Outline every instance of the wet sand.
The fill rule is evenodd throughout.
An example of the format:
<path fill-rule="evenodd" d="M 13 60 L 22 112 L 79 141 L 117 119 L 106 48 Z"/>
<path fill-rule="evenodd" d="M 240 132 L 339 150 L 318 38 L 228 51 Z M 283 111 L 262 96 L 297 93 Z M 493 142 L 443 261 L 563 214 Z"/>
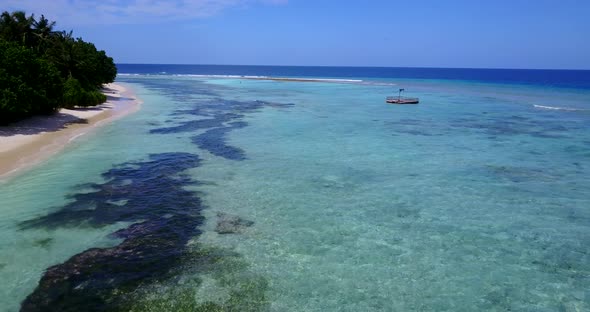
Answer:
<path fill-rule="evenodd" d="M 106 103 L 93 107 L 73 109 L 62 109 L 56 114 L 49 116 L 37 116 L 6 126 L 0 127 L 0 182 L 12 176 L 44 161 L 61 150 L 72 141 L 83 138 L 85 134 L 109 122 L 138 110 L 141 103 L 135 96 L 133 92 L 118 84 L 106 84 L 103 93 L 108 96 Z"/>

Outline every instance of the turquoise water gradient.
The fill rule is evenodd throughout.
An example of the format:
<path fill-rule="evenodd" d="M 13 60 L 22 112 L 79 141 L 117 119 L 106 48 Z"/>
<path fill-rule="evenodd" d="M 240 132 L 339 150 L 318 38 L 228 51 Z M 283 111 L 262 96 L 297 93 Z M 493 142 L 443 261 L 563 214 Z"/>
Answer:
<path fill-rule="evenodd" d="M 265 297 L 242 310 L 308 311 L 590 311 L 590 91 L 586 90 L 434 80 L 365 80 L 361 83 L 289 82 L 140 75 L 118 77 L 144 101 L 140 111 L 82 137 L 57 156 L 24 174 L 0 184 L 0 281 L 0 306 L 16 312 L 21 301 L 34 290 L 46 267 L 61 263 L 90 247 L 114 246 L 121 241 L 107 235 L 130 224 L 120 222 L 97 228 L 82 225 L 49 229 L 21 229 L 19 223 L 50 213 L 70 201 L 68 194 L 83 192 L 77 184 L 103 181 L 100 175 L 116 164 L 146 159 L 149 153 L 184 152 L 199 154 L 203 164 L 186 172 L 201 184 L 190 188 L 205 202 L 203 232 L 190 243 L 231 252 L 236 261 L 224 261 L 215 270 L 203 270 L 195 254 L 194 263 L 178 269 L 179 277 L 142 285 L 135 293 L 137 301 L 167 296 L 177 288 L 188 289 L 190 301 L 226 303 L 236 284 L 245 283 Z M 192 110 L 203 103 L 256 100 L 277 103 L 248 111 L 228 111 L 244 115 L 238 119 L 248 125 L 226 132 L 224 144 L 243 150 L 244 159 L 228 159 L 193 144 L 192 138 L 208 129 L 150 134 L 150 130 L 177 126 L 187 122 L 210 118 Z M 215 233 L 219 212 L 235 215 L 255 223 L 232 234 Z M 420 96 L 420 105 L 398 106 L 384 104 L 384 98 L 400 86 L 406 88 L 409 96 Z M 176 301 L 188 299 L 171 296 L 164 307 L 172 310 Z"/>

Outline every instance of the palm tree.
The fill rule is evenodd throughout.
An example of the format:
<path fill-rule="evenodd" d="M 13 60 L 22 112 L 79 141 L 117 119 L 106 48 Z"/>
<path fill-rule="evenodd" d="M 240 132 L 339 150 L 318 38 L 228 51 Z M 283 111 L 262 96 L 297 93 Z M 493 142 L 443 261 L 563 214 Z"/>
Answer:
<path fill-rule="evenodd" d="M 16 11 L 11 14 L 5 11 L 1 14 L 0 19 L 0 36 L 6 40 L 11 41 L 17 42 L 27 47 L 31 47 L 32 43 L 32 26 L 34 22 L 34 15 L 27 17 L 24 11 Z"/>
<path fill-rule="evenodd" d="M 37 22 L 37 20 L 33 20 L 33 25 L 36 35 L 46 38 L 47 37 L 53 33 L 53 28 L 56 24 L 55 20 L 51 22 L 42 15 L 41 16 Z"/>
<path fill-rule="evenodd" d="M 48 45 L 48 42 L 56 33 L 52 30 L 56 23 L 55 21 L 51 22 L 42 15 L 38 21 L 36 20 L 33 21 L 33 32 L 35 36 L 35 40 L 36 42 L 35 46 L 37 47 L 37 52 L 41 53 L 45 51 Z"/>

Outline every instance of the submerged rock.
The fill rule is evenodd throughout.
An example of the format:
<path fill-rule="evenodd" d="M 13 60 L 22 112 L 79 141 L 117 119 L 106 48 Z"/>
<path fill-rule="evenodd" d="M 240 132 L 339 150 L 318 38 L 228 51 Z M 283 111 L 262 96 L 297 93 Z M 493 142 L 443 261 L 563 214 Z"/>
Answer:
<path fill-rule="evenodd" d="M 217 214 L 218 219 L 215 231 L 220 234 L 232 234 L 240 231 L 246 227 L 252 226 L 255 223 L 252 221 L 243 219 L 238 216 L 230 214 L 222 213 Z"/>
<path fill-rule="evenodd" d="M 34 246 L 43 248 L 47 249 L 53 242 L 54 241 L 53 238 L 47 237 L 49 238 L 38 239 L 33 242 L 33 244 Z"/>

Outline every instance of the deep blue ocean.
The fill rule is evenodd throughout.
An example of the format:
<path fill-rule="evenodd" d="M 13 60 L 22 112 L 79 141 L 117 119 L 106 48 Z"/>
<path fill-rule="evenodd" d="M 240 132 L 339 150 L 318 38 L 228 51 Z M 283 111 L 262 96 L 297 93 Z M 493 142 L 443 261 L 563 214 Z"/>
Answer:
<path fill-rule="evenodd" d="M 304 77 L 309 78 L 313 77 L 332 78 L 386 78 L 461 80 L 491 83 L 528 84 L 552 87 L 581 88 L 590 89 L 590 70 L 549 70 L 537 69 L 533 70 L 525 69 L 478 69 L 456 68 L 416 68 L 394 67 L 340 67 L 318 66 L 258 66 L 236 65 L 181 65 L 159 64 L 117 64 L 119 73 L 152 75 L 157 74 L 171 74 L 184 75 L 188 74 L 205 75 L 233 75 L 256 76 L 289 77 Z"/>
<path fill-rule="evenodd" d="M 132 90 L 143 102 L 139 111 L 79 137 L 55 157 L 0 184 L 0 307 L 6 311 L 494 311 L 590 311 L 590 71 L 402 68 L 175 65 L 143 65 L 119 64 L 116 82 Z M 405 95 L 421 99 L 419 105 L 390 105 L 384 101 L 403 87 Z M 300 80 L 272 80 L 278 77 Z"/>

